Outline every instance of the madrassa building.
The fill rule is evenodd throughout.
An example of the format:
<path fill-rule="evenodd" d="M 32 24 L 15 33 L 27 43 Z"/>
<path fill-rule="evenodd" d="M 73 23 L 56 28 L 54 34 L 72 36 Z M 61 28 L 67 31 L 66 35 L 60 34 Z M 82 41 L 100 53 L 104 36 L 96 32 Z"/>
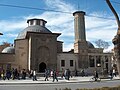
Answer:
<path fill-rule="evenodd" d="M 69 69 L 72 71 L 76 71 L 74 70 L 80 71 L 83 69 L 89 74 L 95 72 L 93 71 L 97 69 L 99 71 L 106 70 L 110 70 L 111 68 L 112 62 L 111 64 L 113 54 L 111 53 L 104 53 L 102 48 L 95 48 L 93 44 L 90 42 L 86 40 L 85 21 L 85 12 L 81 11 L 77 11 L 73 13 L 74 19 L 74 30 L 75 36 L 74 45 L 74 49 L 70 51 L 66 52 L 63 52 L 63 43 L 62 41 L 58 41 L 57 38 L 62 34 L 60 33 L 53 33 L 48 29 L 47 29 L 45 25 L 48 22 L 42 19 L 31 19 L 27 20 L 28 26 L 23 31 L 19 33 L 17 37 L 14 41 L 14 47 L 8 47 L 2 50 L 2 51 L 0 54 L 0 68 L 7 69 L 16 68 L 20 70 L 22 69 L 31 70 L 35 69 L 38 73 L 44 72 L 46 68 L 47 69 L 58 69 L 56 70 L 61 71 L 64 69 Z"/>

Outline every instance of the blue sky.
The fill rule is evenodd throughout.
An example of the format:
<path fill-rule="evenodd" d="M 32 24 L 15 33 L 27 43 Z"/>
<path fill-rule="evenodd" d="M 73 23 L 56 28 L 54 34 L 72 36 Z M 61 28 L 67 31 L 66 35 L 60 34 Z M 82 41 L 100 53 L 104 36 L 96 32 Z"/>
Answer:
<path fill-rule="evenodd" d="M 54 33 L 62 33 L 62 35 L 57 39 L 64 42 L 64 51 L 67 51 L 73 48 L 74 47 L 73 42 L 74 44 L 74 18 L 72 14 L 74 12 L 78 10 L 87 12 L 86 13 L 85 19 L 86 33 L 87 41 L 89 41 L 93 43 L 95 46 L 94 41 L 95 41 L 99 39 L 105 40 L 105 41 L 109 42 L 111 46 L 105 51 L 110 51 L 113 47 L 112 40 L 113 38 L 116 34 L 117 30 L 117 26 L 116 21 L 113 15 L 113 14 L 108 7 L 105 1 L 106 0 L 0 0 L 0 13 L 1 11 L 0 18 L 0 32 L 1 32 L 5 35 L 1 36 L 0 37 L 0 43 L 5 42 L 15 43 L 14 42 L 14 40 L 17 36 L 23 29 L 27 27 L 27 22 L 26 24 L 27 19 L 34 18 L 41 18 L 46 20 L 47 22 L 46 27 Z M 59 11 L 66 12 L 70 12 L 68 13 L 54 12 L 42 10 L 29 9 L 13 7 L 3 6 L 1 5 L 11 5 L 37 8 L 42 9 Z M 119 0 L 115 0 L 112 3 L 118 13 L 119 15 L 120 13 L 120 9 L 119 11 L 120 6 L 120 2 Z M 103 19 L 105 18 L 112 18 L 110 19 Z M 102 17 L 103 18 L 98 18 L 98 17 Z M 119 3 L 114 3 L 117 2 Z M 90 17 L 93 16 L 95 17 Z"/>

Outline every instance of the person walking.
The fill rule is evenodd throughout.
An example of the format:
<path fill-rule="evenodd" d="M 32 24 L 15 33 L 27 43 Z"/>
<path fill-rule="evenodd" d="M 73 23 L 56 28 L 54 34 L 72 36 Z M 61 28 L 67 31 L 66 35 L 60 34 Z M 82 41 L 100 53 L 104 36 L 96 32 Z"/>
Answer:
<path fill-rule="evenodd" d="M 62 67 L 61 78 L 65 77 L 64 76 L 64 69 Z"/>
<path fill-rule="evenodd" d="M 99 77 L 98 74 L 98 72 L 96 70 L 94 75 L 95 81 L 97 81 Z"/>
<path fill-rule="evenodd" d="M 111 81 L 113 79 L 113 75 L 112 68 L 109 72 L 110 77 Z"/>
<path fill-rule="evenodd" d="M 116 78 L 116 71 L 113 67 L 113 78 L 115 76 Z"/>
<path fill-rule="evenodd" d="M 33 71 L 33 81 L 37 81 L 36 75 L 36 71 L 34 69 Z"/>
<path fill-rule="evenodd" d="M 54 69 L 53 74 L 53 83 L 55 80 L 55 78 L 58 83 L 57 73 Z"/>
<path fill-rule="evenodd" d="M 48 79 L 49 73 L 47 69 L 45 69 L 45 81 L 50 81 Z"/>
<path fill-rule="evenodd" d="M 26 72 L 24 68 L 22 71 L 22 79 L 24 79 L 25 81 L 26 77 Z"/>
<path fill-rule="evenodd" d="M 10 70 L 6 70 L 6 78 L 9 80 L 11 77 L 11 71 Z"/>
<path fill-rule="evenodd" d="M 66 78 L 64 79 L 69 80 L 71 73 L 71 72 L 68 68 L 66 71 Z"/>
<path fill-rule="evenodd" d="M 33 70 L 30 70 L 30 73 L 29 78 L 32 78 L 33 76 Z"/>
<path fill-rule="evenodd" d="M 4 69 L 3 68 L 1 75 L 2 79 L 5 80 L 6 78 L 6 73 Z"/>
<path fill-rule="evenodd" d="M 85 75 L 84 69 L 82 69 L 81 72 L 82 77 L 86 76 Z"/>

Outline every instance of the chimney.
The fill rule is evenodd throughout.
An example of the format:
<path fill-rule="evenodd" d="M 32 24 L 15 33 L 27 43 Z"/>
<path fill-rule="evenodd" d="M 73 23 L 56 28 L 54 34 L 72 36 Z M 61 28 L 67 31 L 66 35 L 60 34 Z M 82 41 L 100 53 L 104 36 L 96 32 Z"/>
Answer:
<path fill-rule="evenodd" d="M 74 26 L 75 38 L 75 42 L 82 41 L 86 41 L 85 27 L 85 17 L 84 19 L 85 12 L 81 11 L 77 11 L 73 13 L 74 19 Z"/>
<path fill-rule="evenodd" d="M 28 26 L 39 25 L 45 27 L 45 24 L 48 22 L 42 19 L 29 19 L 28 21 L 27 19 Z"/>

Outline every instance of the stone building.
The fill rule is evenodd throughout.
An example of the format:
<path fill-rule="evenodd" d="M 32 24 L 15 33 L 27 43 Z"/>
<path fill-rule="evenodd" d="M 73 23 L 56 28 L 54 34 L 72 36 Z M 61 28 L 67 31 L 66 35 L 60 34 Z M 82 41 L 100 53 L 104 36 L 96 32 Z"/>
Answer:
<path fill-rule="evenodd" d="M 19 33 L 17 39 L 15 39 L 14 44 L 14 48 L 12 47 L 8 47 L 3 50 L 1 54 L 0 52 L 0 67 L 5 69 L 10 68 L 26 69 L 32 70 L 36 68 L 37 72 L 44 72 L 45 69 L 58 69 L 56 70 L 61 71 L 64 69 L 68 69 L 68 68 L 72 71 L 78 70 L 79 71 L 83 69 L 89 74 L 93 73 L 96 69 L 101 72 L 103 70 L 110 70 L 111 68 L 111 58 L 113 54 L 111 53 L 104 53 L 102 48 L 95 48 L 93 44 L 90 42 L 86 40 L 85 23 L 85 16 L 84 18 L 85 12 L 81 11 L 78 11 L 73 13 L 74 19 L 74 31 L 75 35 L 74 48 L 73 50 L 67 52 L 63 52 L 63 45 L 62 47 L 63 42 L 62 41 L 58 41 L 57 38 L 62 34 L 60 33 L 53 33 L 48 29 L 47 29 L 45 25 L 48 22 L 42 19 L 30 19 L 27 21 L 28 25 L 23 31 Z"/>

